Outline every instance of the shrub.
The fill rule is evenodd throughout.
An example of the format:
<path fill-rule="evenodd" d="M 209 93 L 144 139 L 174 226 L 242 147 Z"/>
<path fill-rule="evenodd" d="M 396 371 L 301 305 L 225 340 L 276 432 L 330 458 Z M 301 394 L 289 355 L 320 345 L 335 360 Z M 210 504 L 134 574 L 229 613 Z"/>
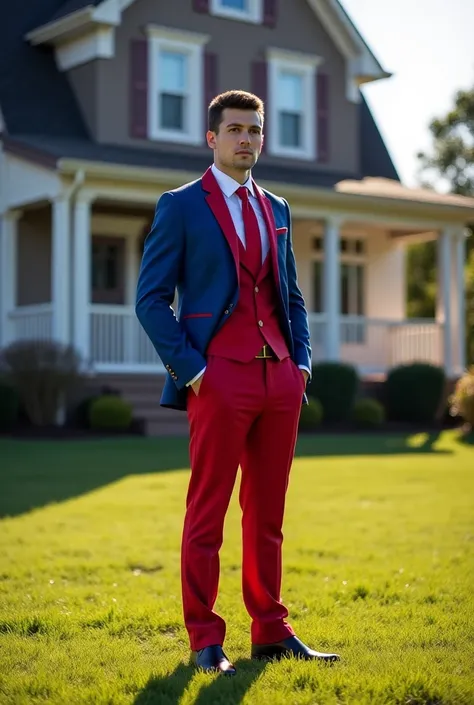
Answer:
<path fill-rule="evenodd" d="M 308 396 L 308 403 L 302 406 L 299 424 L 299 429 L 303 431 L 311 431 L 316 429 L 321 423 L 323 416 L 323 409 L 319 400 L 313 397 Z"/>
<path fill-rule="evenodd" d="M 0 381 L 0 429 L 11 428 L 17 421 L 19 417 L 20 403 L 18 394 L 15 388 L 10 384 Z"/>
<path fill-rule="evenodd" d="M 389 371 L 386 382 L 386 403 L 389 417 L 393 420 L 407 422 L 432 422 L 435 418 L 440 407 L 445 388 L 445 373 L 441 367 L 427 363 L 417 363 L 401 365 Z"/>
<path fill-rule="evenodd" d="M 312 367 L 312 379 L 308 389 L 310 394 L 320 400 L 323 410 L 324 420 L 330 422 L 336 422 L 348 420 L 351 415 L 359 384 L 358 374 L 354 366 L 345 363 L 329 362 L 323 362 Z"/>
<path fill-rule="evenodd" d="M 456 382 L 454 391 L 449 400 L 450 408 L 450 412 L 452 416 L 459 416 L 474 430 L 474 365 Z"/>
<path fill-rule="evenodd" d="M 353 419 L 356 425 L 361 428 L 373 428 L 381 426 L 385 420 L 385 410 L 381 403 L 375 399 L 369 398 L 361 398 L 355 402 L 353 410 Z"/>
<path fill-rule="evenodd" d="M 91 428 L 97 430 L 101 429 L 118 430 L 125 430 L 130 427 L 132 420 L 132 408 L 130 404 L 118 396 L 112 395 L 105 395 L 97 398 L 90 403 L 89 410 L 89 423 Z"/>
<path fill-rule="evenodd" d="M 12 343 L 0 352 L 0 369 L 17 390 L 21 404 L 32 424 L 39 426 L 51 425 L 55 424 L 60 405 L 64 403 L 68 395 L 83 379 L 80 372 L 81 362 L 73 347 L 55 341 L 23 340 Z"/>
<path fill-rule="evenodd" d="M 113 388 L 103 385 L 100 390 L 92 391 L 88 396 L 84 396 L 78 400 L 75 400 L 71 406 L 68 413 L 68 424 L 76 428 L 85 429 L 90 429 L 90 407 L 93 401 L 98 398 L 105 395 L 119 395 L 119 392 Z"/>

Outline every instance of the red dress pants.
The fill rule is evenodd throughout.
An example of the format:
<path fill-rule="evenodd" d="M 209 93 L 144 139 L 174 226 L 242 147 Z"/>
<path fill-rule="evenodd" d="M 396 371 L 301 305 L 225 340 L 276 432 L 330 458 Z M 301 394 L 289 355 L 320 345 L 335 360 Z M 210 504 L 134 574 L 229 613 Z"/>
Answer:
<path fill-rule="evenodd" d="M 240 492 L 243 550 L 242 581 L 244 603 L 252 620 L 251 631 L 252 642 L 258 644 L 277 642 L 295 633 L 286 621 L 288 611 L 280 600 L 282 531 L 286 490 L 296 442 L 298 423 L 305 386 L 302 374 L 290 357 L 282 361 L 258 359 L 243 363 L 219 357 L 209 356 L 198 397 L 190 387 L 188 403 L 191 472 L 182 540 L 181 565 L 184 620 L 189 635 L 191 650 L 198 650 L 213 644 L 223 644 L 225 636 L 225 622 L 213 609 L 217 597 L 219 578 L 219 551 L 222 544 L 224 521 L 240 464 L 242 472 Z"/>

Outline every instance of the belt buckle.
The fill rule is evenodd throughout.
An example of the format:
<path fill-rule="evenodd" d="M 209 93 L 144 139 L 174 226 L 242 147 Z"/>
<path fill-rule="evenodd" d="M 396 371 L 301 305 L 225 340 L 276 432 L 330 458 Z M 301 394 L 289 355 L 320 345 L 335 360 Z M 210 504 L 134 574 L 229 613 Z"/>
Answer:
<path fill-rule="evenodd" d="M 272 359 L 272 354 L 271 350 L 267 344 L 264 344 L 260 353 L 256 356 L 258 360 L 259 359 Z"/>

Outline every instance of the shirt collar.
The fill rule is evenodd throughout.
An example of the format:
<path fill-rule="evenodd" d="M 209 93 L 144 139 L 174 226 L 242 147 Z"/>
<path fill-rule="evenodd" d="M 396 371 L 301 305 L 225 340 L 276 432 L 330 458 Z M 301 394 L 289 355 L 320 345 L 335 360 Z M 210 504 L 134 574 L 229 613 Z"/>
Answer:
<path fill-rule="evenodd" d="M 227 198 L 230 198 L 241 185 L 236 180 L 224 173 L 215 166 L 215 164 L 212 164 L 212 171 L 217 181 L 219 186 Z M 252 196 L 255 196 L 254 187 L 251 176 L 249 176 L 248 180 L 242 185 L 248 188 Z"/>

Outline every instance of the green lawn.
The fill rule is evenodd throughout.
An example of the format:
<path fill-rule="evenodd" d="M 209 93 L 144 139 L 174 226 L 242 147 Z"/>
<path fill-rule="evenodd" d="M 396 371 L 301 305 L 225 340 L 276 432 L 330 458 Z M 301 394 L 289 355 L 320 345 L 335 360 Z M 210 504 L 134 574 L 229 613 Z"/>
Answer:
<path fill-rule="evenodd" d="M 240 514 L 235 493 L 226 523 L 220 595 L 217 606 L 228 622 L 226 649 L 240 671 L 233 680 L 197 673 L 188 665 L 188 643 L 181 617 L 179 555 L 184 500 L 188 478 L 186 440 L 141 439 L 85 442 L 33 442 L 0 439 L 0 704 L 179 705 L 324 705 L 328 704 L 473 705 L 474 696 L 474 449 L 451 432 L 436 436 L 301 437 L 292 473 L 285 526 L 283 595 L 298 635 L 316 648 L 337 650 L 344 660 L 331 668 L 292 660 L 266 665 L 249 661 L 249 622 L 240 594 Z"/>

